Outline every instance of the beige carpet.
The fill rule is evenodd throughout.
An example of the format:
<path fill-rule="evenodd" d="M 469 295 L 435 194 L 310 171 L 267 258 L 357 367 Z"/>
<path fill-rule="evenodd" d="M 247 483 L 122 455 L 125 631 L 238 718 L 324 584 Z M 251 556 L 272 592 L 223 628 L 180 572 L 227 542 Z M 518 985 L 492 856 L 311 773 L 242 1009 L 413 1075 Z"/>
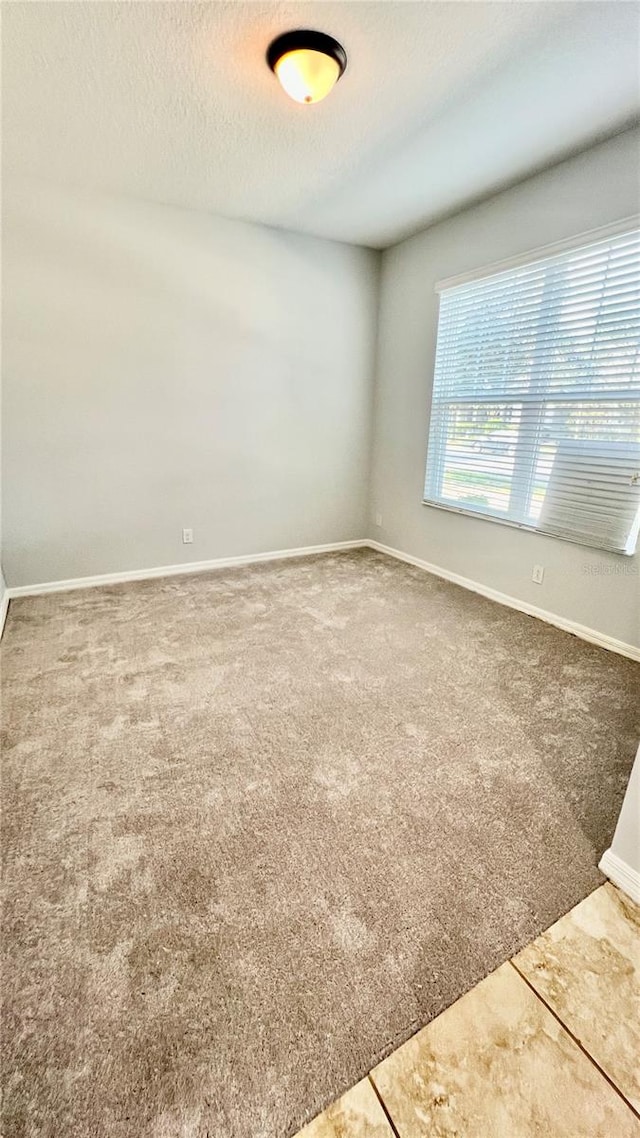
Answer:
<path fill-rule="evenodd" d="M 285 1138 L 423 1024 L 600 884 L 596 863 L 611 837 L 638 738 L 639 666 L 384 556 L 361 552 L 13 601 L 2 647 L 4 740 L 2 831 L 5 867 L 4 1138 Z"/>

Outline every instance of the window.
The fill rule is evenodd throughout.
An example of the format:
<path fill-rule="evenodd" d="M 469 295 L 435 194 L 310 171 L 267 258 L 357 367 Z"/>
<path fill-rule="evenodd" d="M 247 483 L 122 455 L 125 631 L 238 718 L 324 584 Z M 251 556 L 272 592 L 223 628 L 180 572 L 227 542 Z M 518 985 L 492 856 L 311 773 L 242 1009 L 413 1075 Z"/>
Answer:
<path fill-rule="evenodd" d="M 636 229 L 474 280 L 442 286 L 424 498 L 425 502 L 531 528 L 576 542 L 621 553 L 634 552 L 640 521 L 640 230 Z"/>

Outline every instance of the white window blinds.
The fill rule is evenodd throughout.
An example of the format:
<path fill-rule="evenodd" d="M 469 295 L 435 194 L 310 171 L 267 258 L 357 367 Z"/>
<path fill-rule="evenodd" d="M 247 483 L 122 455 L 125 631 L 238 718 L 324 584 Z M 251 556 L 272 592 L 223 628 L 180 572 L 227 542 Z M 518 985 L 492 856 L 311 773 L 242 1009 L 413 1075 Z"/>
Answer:
<path fill-rule="evenodd" d="M 441 294 L 424 501 L 540 530 L 569 540 L 621 553 L 634 552 L 640 520 L 640 230 L 634 230 L 463 284 L 444 288 Z"/>

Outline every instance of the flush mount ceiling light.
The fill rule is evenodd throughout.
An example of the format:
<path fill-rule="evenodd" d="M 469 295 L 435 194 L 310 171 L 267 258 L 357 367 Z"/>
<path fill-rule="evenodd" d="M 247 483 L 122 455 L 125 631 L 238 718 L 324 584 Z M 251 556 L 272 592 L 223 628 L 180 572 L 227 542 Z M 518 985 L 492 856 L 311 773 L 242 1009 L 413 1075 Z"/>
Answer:
<path fill-rule="evenodd" d="M 340 43 L 328 35 L 313 30 L 298 30 L 283 34 L 272 42 L 267 51 L 267 62 L 288 95 L 299 103 L 315 103 L 326 97 L 345 70 L 347 62 L 346 52 Z"/>

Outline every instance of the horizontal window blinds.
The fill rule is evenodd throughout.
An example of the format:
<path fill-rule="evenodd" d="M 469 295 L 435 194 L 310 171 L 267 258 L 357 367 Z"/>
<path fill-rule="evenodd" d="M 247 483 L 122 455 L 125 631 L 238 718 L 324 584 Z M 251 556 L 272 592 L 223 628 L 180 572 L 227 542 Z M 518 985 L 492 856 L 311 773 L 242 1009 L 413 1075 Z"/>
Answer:
<path fill-rule="evenodd" d="M 441 294 L 424 501 L 530 527 L 573 541 L 621 553 L 634 552 L 640 520 L 640 230 L 635 230 L 444 290 Z"/>

